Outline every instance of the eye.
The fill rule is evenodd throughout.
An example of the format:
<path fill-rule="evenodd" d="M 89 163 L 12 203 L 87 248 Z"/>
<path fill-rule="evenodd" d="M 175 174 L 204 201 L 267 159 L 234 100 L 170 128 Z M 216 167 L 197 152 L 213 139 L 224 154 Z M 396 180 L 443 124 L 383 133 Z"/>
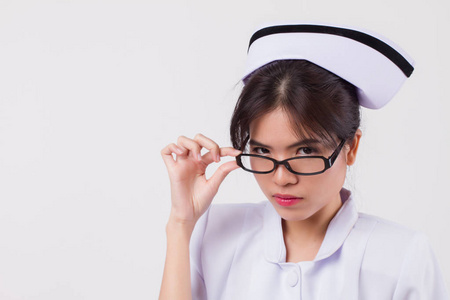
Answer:
<path fill-rule="evenodd" d="M 254 154 L 261 155 L 265 155 L 270 153 L 271 152 L 267 149 L 262 147 L 255 147 L 251 149 L 251 152 Z"/>
<path fill-rule="evenodd" d="M 316 150 L 310 147 L 301 147 L 303 148 L 299 148 L 297 152 L 300 155 L 311 155 L 315 153 L 316 151 Z"/>

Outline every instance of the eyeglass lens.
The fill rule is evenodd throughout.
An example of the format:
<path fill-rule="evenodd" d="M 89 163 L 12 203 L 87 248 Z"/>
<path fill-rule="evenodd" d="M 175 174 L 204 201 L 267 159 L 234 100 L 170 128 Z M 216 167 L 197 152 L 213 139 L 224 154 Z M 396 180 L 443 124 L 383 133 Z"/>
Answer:
<path fill-rule="evenodd" d="M 293 159 L 288 161 L 289 165 L 290 165 L 292 170 L 298 173 L 314 173 L 323 171 L 325 168 L 325 163 L 323 159 L 319 158 L 315 158 L 303 157 L 305 158 Z M 241 159 L 243 165 L 246 169 L 258 172 L 270 172 L 275 168 L 275 164 L 272 160 L 262 157 L 247 156 L 243 156 Z"/>

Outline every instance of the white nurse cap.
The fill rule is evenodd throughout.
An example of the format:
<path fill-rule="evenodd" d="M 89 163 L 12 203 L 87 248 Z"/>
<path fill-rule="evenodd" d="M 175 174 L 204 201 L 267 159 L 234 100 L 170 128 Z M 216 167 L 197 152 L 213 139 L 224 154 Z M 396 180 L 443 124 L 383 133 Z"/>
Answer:
<path fill-rule="evenodd" d="M 360 105 L 368 108 L 377 109 L 382 107 L 390 101 L 400 88 L 403 83 L 412 73 L 414 69 L 414 61 L 397 46 L 383 37 L 373 35 L 375 34 L 353 29 L 334 26 L 314 24 L 297 24 L 293 25 L 274 25 L 260 29 L 254 33 L 250 40 L 245 73 L 243 78 L 244 84 L 254 71 L 271 62 L 278 60 L 305 59 L 339 76 L 357 87 L 357 93 Z"/>

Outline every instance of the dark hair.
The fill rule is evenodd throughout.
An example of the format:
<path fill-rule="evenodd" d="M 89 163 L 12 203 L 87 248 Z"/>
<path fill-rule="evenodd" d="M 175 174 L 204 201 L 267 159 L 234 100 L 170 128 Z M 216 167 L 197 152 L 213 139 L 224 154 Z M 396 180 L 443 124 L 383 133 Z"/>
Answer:
<path fill-rule="evenodd" d="M 353 137 L 360 124 L 360 108 L 356 93 L 356 88 L 345 80 L 326 70 L 306 60 L 279 60 L 268 64 L 255 71 L 247 80 L 238 100 L 231 120 L 230 133 L 231 141 L 234 148 L 244 150 L 250 136 L 250 125 L 252 121 L 278 108 L 282 108 L 289 116 L 293 128 L 298 137 L 314 136 L 324 141 L 330 148 L 336 146 L 339 140 L 349 140 Z"/>

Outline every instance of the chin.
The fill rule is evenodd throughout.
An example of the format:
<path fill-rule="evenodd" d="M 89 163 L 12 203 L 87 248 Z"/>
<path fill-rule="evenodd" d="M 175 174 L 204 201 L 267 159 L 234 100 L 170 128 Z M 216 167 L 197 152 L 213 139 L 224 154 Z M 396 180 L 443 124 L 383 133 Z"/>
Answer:
<path fill-rule="evenodd" d="M 309 218 L 313 215 L 309 212 L 302 210 L 296 210 L 288 208 L 282 208 L 274 206 L 277 212 L 283 220 L 288 221 L 303 221 Z"/>

